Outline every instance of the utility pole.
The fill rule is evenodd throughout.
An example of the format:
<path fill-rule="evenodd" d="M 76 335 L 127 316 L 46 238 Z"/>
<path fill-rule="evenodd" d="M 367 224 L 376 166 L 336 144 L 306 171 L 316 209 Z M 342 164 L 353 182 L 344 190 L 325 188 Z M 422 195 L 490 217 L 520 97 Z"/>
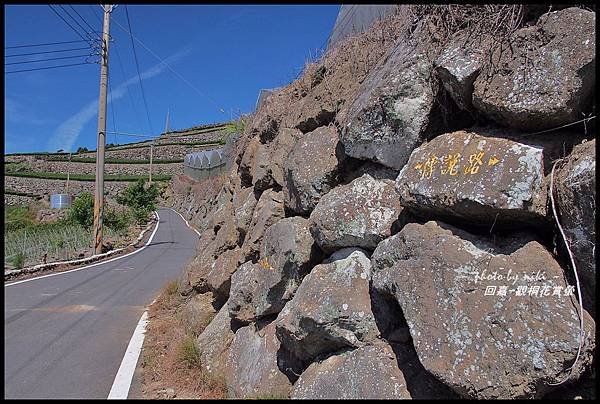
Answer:
<path fill-rule="evenodd" d="M 69 192 L 69 184 L 70 174 L 71 164 L 70 166 L 71 161 L 72 153 L 69 153 L 69 167 L 67 171 L 66 189 L 65 193 L 68 194 Z"/>
<path fill-rule="evenodd" d="M 107 4 L 103 6 L 104 13 L 101 62 L 100 79 L 99 109 L 98 112 L 98 133 L 96 159 L 95 195 L 94 212 L 94 226 L 93 230 L 94 248 L 94 254 L 100 254 L 102 250 L 103 220 L 104 184 L 104 166 L 106 131 L 106 117 L 107 95 L 108 71 L 108 56 L 110 16 L 113 6 Z"/>
<path fill-rule="evenodd" d="M 150 147 L 150 161 L 149 180 L 149 184 L 153 183 L 152 182 L 152 168 L 153 156 L 153 152 L 154 138 L 151 142 Z"/>
<path fill-rule="evenodd" d="M 169 108 L 167 112 L 167 113 L 165 129 L 165 136 L 168 132 L 169 126 Z"/>

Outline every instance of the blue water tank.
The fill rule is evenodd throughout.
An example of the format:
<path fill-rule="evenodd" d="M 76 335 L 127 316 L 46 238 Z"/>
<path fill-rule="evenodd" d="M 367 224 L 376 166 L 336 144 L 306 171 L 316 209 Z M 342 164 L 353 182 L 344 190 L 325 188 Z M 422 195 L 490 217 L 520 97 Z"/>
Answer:
<path fill-rule="evenodd" d="M 72 200 L 72 196 L 68 194 L 52 194 L 50 198 L 50 207 L 56 209 L 67 208 L 71 206 Z"/>

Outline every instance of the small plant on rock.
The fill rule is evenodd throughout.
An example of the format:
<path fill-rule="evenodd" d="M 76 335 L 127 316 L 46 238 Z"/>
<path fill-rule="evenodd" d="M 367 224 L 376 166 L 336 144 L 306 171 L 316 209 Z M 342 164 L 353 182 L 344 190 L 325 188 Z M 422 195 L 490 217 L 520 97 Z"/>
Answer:
<path fill-rule="evenodd" d="M 192 336 L 186 335 L 182 341 L 179 347 L 178 357 L 181 362 L 184 362 L 193 367 L 201 367 L 201 358 L 200 351 L 196 345 L 195 340 Z"/>

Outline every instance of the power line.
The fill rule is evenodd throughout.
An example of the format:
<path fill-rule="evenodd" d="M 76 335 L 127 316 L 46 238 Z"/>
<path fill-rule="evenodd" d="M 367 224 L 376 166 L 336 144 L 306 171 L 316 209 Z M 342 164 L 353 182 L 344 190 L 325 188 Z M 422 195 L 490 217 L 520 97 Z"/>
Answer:
<path fill-rule="evenodd" d="M 83 32 L 90 38 L 91 38 L 91 36 L 83 26 L 70 14 L 66 8 L 59 4 L 59 6 L 68 16 L 78 27 L 82 29 Z"/>
<path fill-rule="evenodd" d="M 19 48 L 34 47 L 47 46 L 63 44 L 73 43 L 90 42 L 87 40 L 75 40 L 73 41 L 66 41 L 49 43 L 37 44 L 24 45 L 12 46 L 8 46 L 4 48 L 6 49 L 14 49 Z"/>
<path fill-rule="evenodd" d="M 83 40 L 89 42 L 89 38 L 87 41 L 81 34 L 61 15 L 53 8 L 51 4 L 48 4 L 48 5 L 57 16 L 66 24 Z"/>
<path fill-rule="evenodd" d="M 139 116 L 139 114 L 135 105 L 129 86 L 125 86 L 130 100 L 130 102 L 136 118 L 137 124 L 141 127 Z M 127 80 L 127 78 L 120 55 L 119 51 L 118 50 L 117 44 L 115 44 L 114 48 L 122 75 L 123 79 L 123 80 Z"/>
<path fill-rule="evenodd" d="M 130 36 L 137 72 L 143 100 L 148 121 L 149 125 L 150 133 L 153 132 L 147 104 L 144 90 L 140 73 L 139 64 L 135 47 L 135 43 L 134 43 L 132 30 L 129 17 L 127 5 L 125 5 L 125 9 L 126 15 Z"/>
<path fill-rule="evenodd" d="M 90 54 L 83 54 L 85 55 L 80 55 L 61 57 L 53 58 L 37 60 L 29 61 L 13 62 L 9 63 L 5 63 L 5 65 L 12 65 L 23 64 L 36 63 L 49 61 L 56 60 L 71 59 L 80 57 L 84 57 L 93 56 Z"/>
<path fill-rule="evenodd" d="M 47 51 L 19 54 L 9 55 L 5 55 L 5 58 L 23 56 L 27 56 L 43 54 L 66 52 L 79 50 L 83 50 L 92 49 L 89 47 L 83 47 L 79 48 L 75 48 L 58 50 Z"/>
<path fill-rule="evenodd" d="M 90 32 L 95 32 L 95 30 L 81 15 L 72 5 L 69 5 L 69 6 L 79 17 L 90 30 Z"/>
<path fill-rule="evenodd" d="M 147 46 L 138 38 L 131 33 L 125 28 L 115 19 L 114 21 L 120 29 L 127 33 L 141 45 L 150 53 L 157 59 L 162 63 L 174 74 L 183 81 L 195 91 L 200 95 L 204 97 L 214 105 L 220 112 L 225 113 L 224 109 L 220 107 L 206 94 L 197 89 L 197 88 L 180 74 L 173 69 L 168 63 L 161 58 Z"/>
<path fill-rule="evenodd" d="M 113 129 L 115 133 L 115 145 L 117 142 L 116 135 L 117 131 L 116 126 L 116 121 L 113 103 L 112 90 L 112 84 L 111 86 L 112 80 L 112 76 L 109 76 L 108 79 L 109 90 L 110 102 L 110 106 L 113 120 L 112 118 Z"/>
<path fill-rule="evenodd" d="M 95 64 L 92 62 L 84 62 L 82 63 L 71 64 L 63 65 L 53 66 L 37 68 L 20 70 L 12 71 L 5 71 L 5 74 L 34 71 L 38 70 L 42 70 L 58 68 L 74 66 L 89 64 Z"/>

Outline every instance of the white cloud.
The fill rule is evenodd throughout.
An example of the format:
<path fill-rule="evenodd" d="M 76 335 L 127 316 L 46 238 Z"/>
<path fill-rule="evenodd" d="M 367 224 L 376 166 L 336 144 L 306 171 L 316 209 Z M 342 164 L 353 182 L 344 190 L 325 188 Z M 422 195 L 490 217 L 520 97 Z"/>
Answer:
<path fill-rule="evenodd" d="M 78 112 L 60 125 L 54 132 L 47 144 L 49 150 L 55 150 L 62 149 L 66 151 L 71 151 L 83 128 L 92 118 L 97 117 L 98 107 L 98 101 L 94 100 L 89 103 Z M 127 91 L 127 87 L 138 83 L 139 80 L 137 74 L 129 79 L 122 83 L 111 92 L 108 97 L 109 102 L 123 97 Z M 144 80 L 158 75 L 168 68 L 164 63 L 160 62 L 140 74 L 141 79 Z M 189 48 L 178 52 L 165 60 L 169 65 L 173 64 L 184 56 L 189 53 Z"/>

